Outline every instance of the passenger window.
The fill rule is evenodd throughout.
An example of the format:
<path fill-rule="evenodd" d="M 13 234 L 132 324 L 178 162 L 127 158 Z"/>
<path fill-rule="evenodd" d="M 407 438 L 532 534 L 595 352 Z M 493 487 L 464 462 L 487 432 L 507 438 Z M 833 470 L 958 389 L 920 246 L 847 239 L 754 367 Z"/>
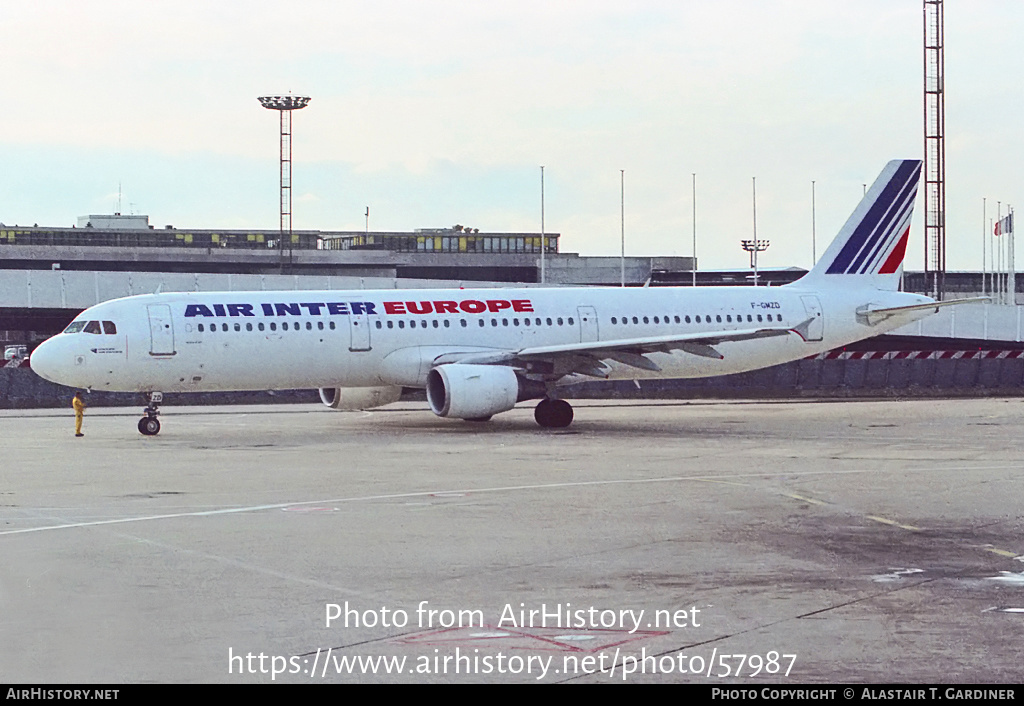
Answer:
<path fill-rule="evenodd" d="M 638 317 L 634 316 L 635 317 L 632 317 L 633 324 L 638 324 L 639 322 L 639 321 Z"/>
<path fill-rule="evenodd" d="M 201 323 L 197 326 L 198 332 L 204 332 L 204 325 Z"/>
<path fill-rule="evenodd" d="M 289 330 L 289 326 L 288 322 L 283 322 L 282 325 L 282 330 L 286 331 Z"/>
<path fill-rule="evenodd" d="M 241 330 L 241 326 L 239 323 L 235 323 L 234 325 L 234 329 L 237 333 L 238 332 Z"/>
<path fill-rule="evenodd" d="M 110 321 L 104 321 L 102 322 L 104 334 L 113 335 L 117 333 L 116 327 L 114 323 Z"/>
<path fill-rule="evenodd" d="M 660 323 L 658 315 L 653 318 L 653 322 L 656 324 Z"/>
<path fill-rule="evenodd" d="M 376 327 L 377 329 L 381 329 L 382 327 L 382 323 L 379 321 L 376 322 Z"/>
<path fill-rule="evenodd" d="M 412 320 L 409 322 L 410 328 L 416 328 L 416 324 L 415 320 Z"/>
<path fill-rule="evenodd" d="M 247 323 L 246 326 L 246 330 L 251 332 L 253 329 L 252 323 Z"/>
<path fill-rule="evenodd" d="M 722 322 L 722 318 L 721 315 L 716 315 L 716 320 L 719 324 L 720 323 Z"/>
<path fill-rule="evenodd" d="M 551 318 L 547 318 L 546 320 L 546 324 L 549 326 L 553 325 L 552 324 L 552 320 Z"/>
<path fill-rule="evenodd" d="M 224 323 L 223 325 L 222 323 L 222 331 L 227 332 L 229 329 L 228 324 Z"/>
<path fill-rule="evenodd" d="M 271 322 L 270 325 L 270 329 L 271 331 L 275 331 L 277 330 L 277 326 L 276 322 Z"/>
<path fill-rule="evenodd" d="M 762 321 L 762 317 L 761 315 L 757 315 L 757 319 L 759 323 L 760 322 Z"/>
<path fill-rule="evenodd" d="M 306 330 L 312 330 L 312 323 L 308 321 L 306 323 Z M 381 323 L 377 320 L 377 328 L 381 328 Z"/>
<path fill-rule="evenodd" d="M 701 319 L 700 315 L 696 315 L 695 318 L 695 322 L 697 323 L 701 323 Z"/>
<path fill-rule="evenodd" d="M 405 328 L 405 324 L 404 320 L 400 320 L 399 319 L 398 324 L 399 329 L 403 329 Z"/>
<path fill-rule="evenodd" d="M 467 327 L 468 325 L 467 321 L 464 319 L 460 319 L 461 325 L 463 327 Z"/>
<path fill-rule="evenodd" d="M 691 319 L 689 315 L 686 315 L 684 319 L 687 324 L 691 323 Z"/>
<path fill-rule="evenodd" d="M 258 329 L 261 331 L 263 331 L 265 330 L 264 323 L 260 322 L 258 325 Z"/>
<path fill-rule="evenodd" d="M 677 314 L 674 318 L 675 323 L 677 324 L 681 323 L 680 318 Z"/>
<path fill-rule="evenodd" d="M 431 321 L 434 328 L 438 328 L 439 326 L 438 320 L 435 319 Z"/>
<path fill-rule="evenodd" d="M 323 321 L 318 321 L 317 325 L 319 330 L 324 330 L 324 325 Z M 379 323 L 378 326 L 379 328 Z"/>
<path fill-rule="evenodd" d="M 646 316 L 644 317 L 643 318 L 643 323 L 646 324 L 650 323 L 649 320 L 650 319 Z M 571 324 L 571 321 L 570 322 Z"/>
<path fill-rule="evenodd" d="M 557 317 L 557 324 L 560 326 L 564 325 L 563 320 L 560 316 L 558 319 Z"/>
<path fill-rule="evenodd" d="M 329 323 L 329 327 L 331 330 L 335 330 L 336 326 L 334 321 L 332 321 Z"/>
<path fill-rule="evenodd" d="M 446 319 L 445 321 L 444 319 L 444 324 L 443 324 L 445 328 L 449 328 L 450 326 L 450 321 Z"/>
<path fill-rule="evenodd" d="M 568 324 L 571 325 L 569 326 L 574 325 L 574 319 L 571 317 L 568 318 Z"/>
<path fill-rule="evenodd" d="M 506 327 L 509 325 L 509 321 L 507 318 L 503 318 L 502 321 L 502 325 Z"/>
<path fill-rule="evenodd" d="M 90 321 L 85 325 L 84 332 L 86 333 L 97 334 L 101 333 L 100 325 L 98 321 Z"/>
<path fill-rule="evenodd" d="M 84 328 L 87 322 L 81 321 L 73 322 L 66 328 L 64 332 L 69 334 L 81 332 Z"/>

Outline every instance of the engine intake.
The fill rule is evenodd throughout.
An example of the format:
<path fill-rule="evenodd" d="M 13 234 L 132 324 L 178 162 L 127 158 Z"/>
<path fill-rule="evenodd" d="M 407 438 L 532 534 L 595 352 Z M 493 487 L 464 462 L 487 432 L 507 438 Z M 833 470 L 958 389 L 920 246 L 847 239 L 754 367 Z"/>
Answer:
<path fill-rule="evenodd" d="M 332 409 L 345 410 L 359 410 L 372 408 L 398 401 L 401 395 L 402 388 L 397 386 L 379 386 L 381 387 L 335 388 L 319 388 L 319 395 L 324 404 Z"/>
<path fill-rule="evenodd" d="M 466 419 L 479 419 L 512 409 L 517 401 L 544 396 L 543 385 L 520 378 L 512 368 L 501 366 L 462 364 L 444 364 L 428 372 L 426 392 L 431 410 L 439 416 Z"/>

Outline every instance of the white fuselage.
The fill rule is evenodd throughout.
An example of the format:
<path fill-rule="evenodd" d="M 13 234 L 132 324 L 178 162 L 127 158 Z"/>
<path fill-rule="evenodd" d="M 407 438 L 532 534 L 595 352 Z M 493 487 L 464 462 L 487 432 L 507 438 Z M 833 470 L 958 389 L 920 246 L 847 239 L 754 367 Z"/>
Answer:
<path fill-rule="evenodd" d="M 772 328 L 795 329 L 788 335 L 716 344 L 721 359 L 679 350 L 646 354 L 660 370 L 647 370 L 608 359 L 608 379 L 705 377 L 746 371 L 795 360 L 881 333 L 928 315 L 930 311 L 910 312 L 871 326 L 856 311 L 865 307 L 895 307 L 931 302 L 924 296 L 866 288 L 806 288 L 798 283 L 784 287 L 486 289 L 482 290 L 391 290 L 171 293 L 137 296 L 102 303 L 83 312 L 75 321 L 111 322 L 117 333 L 63 333 L 43 343 L 32 355 L 32 366 L 44 377 L 69 386 L 96 390 L 173 392 L 283 389 L 393 385 L 424 387 L 428 371 L 440 356 L 487 351 L 517 351 L 536 347 L 596 341 L 612 341 L 681 334 Z M 575 374 L 558 379 L 560 385 L 594 378 Z"/>

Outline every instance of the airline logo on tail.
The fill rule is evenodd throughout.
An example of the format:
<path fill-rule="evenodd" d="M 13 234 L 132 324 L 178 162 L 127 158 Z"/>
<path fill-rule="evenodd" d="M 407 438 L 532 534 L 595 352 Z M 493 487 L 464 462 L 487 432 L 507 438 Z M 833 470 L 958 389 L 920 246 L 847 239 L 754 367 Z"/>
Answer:
<path fill-rule="evenodd" d="M 921 160 L 904 160 L 891 163 L 869 190 L 845 230 L 853 226 L 852 231 L 838 253 L 826 269 L 825 274 L 861 275 L 892 274 L 897 272 L 903 260 L 909 235 L 910 223 L 917 192 L 921 168 Z"/>

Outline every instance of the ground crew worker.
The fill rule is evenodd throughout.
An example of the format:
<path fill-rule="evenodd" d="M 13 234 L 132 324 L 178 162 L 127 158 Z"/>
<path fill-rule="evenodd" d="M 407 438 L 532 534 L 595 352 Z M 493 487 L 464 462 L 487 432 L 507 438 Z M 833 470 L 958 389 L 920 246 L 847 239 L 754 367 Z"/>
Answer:
<path fill-rule="evenodd" d="M 86 409 L 86 405 L 82 399 L 80 391 L 76 391 L 72 403 L 75 413 L 75 437 L 81 437 L 85 435 L 81 432 L 84 415 L 84 410 Z"/>

